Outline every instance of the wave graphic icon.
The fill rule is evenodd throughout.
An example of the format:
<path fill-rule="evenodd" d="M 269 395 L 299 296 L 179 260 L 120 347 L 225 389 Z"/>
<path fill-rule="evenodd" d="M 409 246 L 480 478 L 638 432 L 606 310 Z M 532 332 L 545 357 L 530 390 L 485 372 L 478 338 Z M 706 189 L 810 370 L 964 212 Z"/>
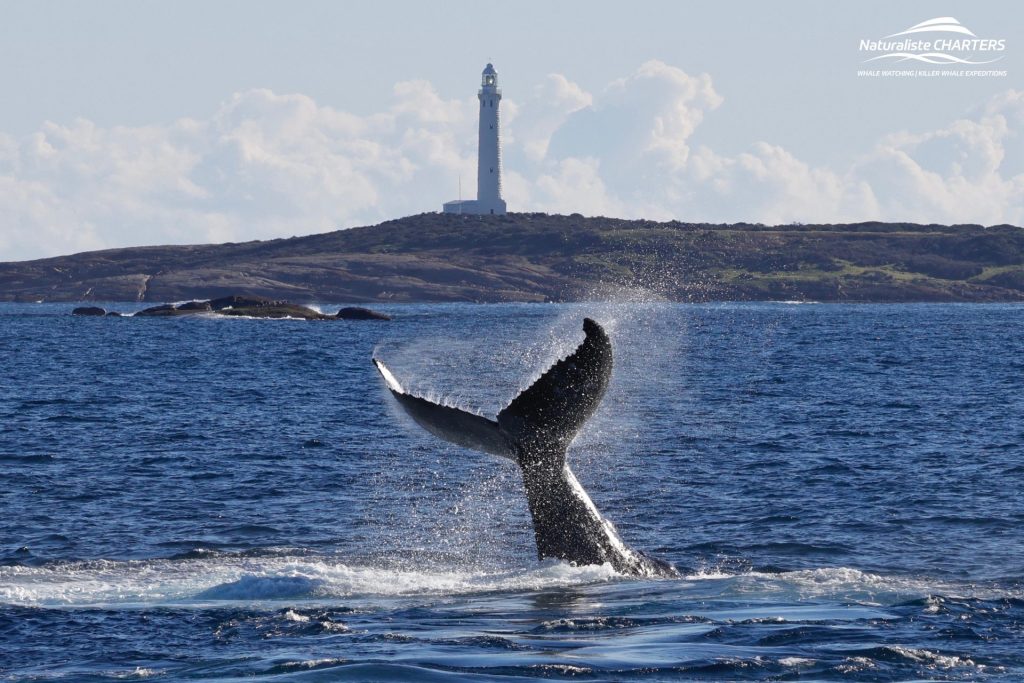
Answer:
<path fill-rule="evenodd" d="M 903 52 L 895 52 L 877 56 L 864 61 L 869 62 L 881 59 L 892 58 L 896 58 L 900 61 L 914 60 L 931 64 L 942 65 L 954 64 L 977 65 L 989 64 L 998 61 L 1002 57 L 984 61 L 974 61 L 965 59 L 945 53 L 936 53 L 938 52 L 920 54 Z"/>
<path fill-rule="evenodd" d="M 926 32 L 948 32 L 964 34 L 976 37 L 974 33 L 961 24 L 958 20 L 953 17 L 937 17 L 914 25 L 903 31 L 885 37 L 890 38 L 905 35 Z"/>

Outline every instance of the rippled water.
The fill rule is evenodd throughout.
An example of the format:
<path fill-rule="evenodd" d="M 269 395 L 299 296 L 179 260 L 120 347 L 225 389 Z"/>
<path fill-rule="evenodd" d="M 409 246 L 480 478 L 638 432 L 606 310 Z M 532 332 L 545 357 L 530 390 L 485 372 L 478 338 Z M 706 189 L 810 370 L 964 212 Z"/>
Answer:
<path fill-rule="evenodd" d="M 0 305 L 0 473 L 0 680 L 34 680 L 442 680 L 535 677 L 595 680 L 1012 680 L 1024 677 L 1024 420 L 1024 307 L 1009 305 L 452 305 L 383 307 L 397 316 L 393 323 L 71 317 L 69 305 Z M 425 395 L 492 414 L 556 359 L 581 341 L 584 314 L 603 322 L 615 342 L 616 370 L 605 404 L 570 450 L 570 462 L 592 497 L 630 544 L 677 564 L 685 578 L 647 581 L 617 577 L 609 568 L 536 563 L 522 486 L 511 463 L 436 442 L 399 413 L 368 360 L 376 352 L 406 385 Z"/>

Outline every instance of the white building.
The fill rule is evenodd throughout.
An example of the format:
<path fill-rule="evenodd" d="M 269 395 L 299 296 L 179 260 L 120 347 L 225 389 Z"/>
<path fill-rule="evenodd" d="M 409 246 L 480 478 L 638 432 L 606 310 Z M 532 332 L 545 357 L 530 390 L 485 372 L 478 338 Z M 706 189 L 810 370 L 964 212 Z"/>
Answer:
<path fill-rule="evenodd" d="M 478 158 L 477 200 L 458 200 L 447 202 L 442 206 L 445 213 L 483 214 L 506 214 L 506 204 L 501 195 L 501 167 L 499 115 L 499 107 L 502 95 L 498 85 L 497 74 L 492 64 L 488 63 L 482 73 L 482 82 L 478 97 L 480 104 Z"/>

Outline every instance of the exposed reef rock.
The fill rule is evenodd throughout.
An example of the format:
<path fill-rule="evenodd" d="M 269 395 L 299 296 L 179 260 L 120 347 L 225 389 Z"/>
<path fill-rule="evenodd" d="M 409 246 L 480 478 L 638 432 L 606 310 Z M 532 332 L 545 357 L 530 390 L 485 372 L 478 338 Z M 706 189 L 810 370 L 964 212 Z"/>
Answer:
<path fill-rule="evenodd" d="M 202 302 L 189 302 L 195 305 L 206 305 L 209 310 L 221 311 L 227 309 L 237 309 L 261 307 L 269 306 L 284 302 L 276 302 L 265 298 L 239 295 L 229 295 Z"/>
<path fill-rule="evenodd" d="M 177 306 L 175 310 L 182 311 L 189 311 L 202 312 L 214 310 L 210 301 L 192 301 Z"/>
<path fill-rule="evenodd" d="M 133 315 L 138 316 L 169 316 L 189 313 L 195 311 L 180 311 L 172 304 L 164 304 L 145 309 L 137 312 Z"/>
<path fill-rule="evenodd" d="M 77 307 L 72 312 L 73 315 L 86 316 L 102 316 L 106 315 L 106 310 L 100 307 L 86 306 L 84 307 Z"/>
<path fill-rule="evenodd" d="M 391 316 L 361 307 L 344 307 L 338 311 L 336 317 L 340 319 L 353 320 L 392 320 Z"/>

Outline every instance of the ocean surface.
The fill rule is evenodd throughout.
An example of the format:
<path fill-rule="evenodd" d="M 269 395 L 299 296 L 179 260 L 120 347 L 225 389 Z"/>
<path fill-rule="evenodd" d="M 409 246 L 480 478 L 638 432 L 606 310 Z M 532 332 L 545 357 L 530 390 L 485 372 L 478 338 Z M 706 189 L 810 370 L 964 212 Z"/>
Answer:
<path fill-rule="evenodd" d="M 759 681 L 1024 680 L 1024 305 L 649 304 L 392 306 L 393 322 L 72 317 L 69 304 L 0 304 L 0 680 L 510 681 L 515 679 Z M 492 415 L 583 338 L 584 315 L 601 321 L 613 339 L 617 365 L 606 401 L 569 451 L 570 464 L 593 499 L 629 544 L 676 564 L 682 579 L 642 580 L 617 576 L 610 568 L 537 562 L 521 482 L 514 464 L 438 442 L 402 415 L 369 361 L 375 353 L 414 392 Z"/>

